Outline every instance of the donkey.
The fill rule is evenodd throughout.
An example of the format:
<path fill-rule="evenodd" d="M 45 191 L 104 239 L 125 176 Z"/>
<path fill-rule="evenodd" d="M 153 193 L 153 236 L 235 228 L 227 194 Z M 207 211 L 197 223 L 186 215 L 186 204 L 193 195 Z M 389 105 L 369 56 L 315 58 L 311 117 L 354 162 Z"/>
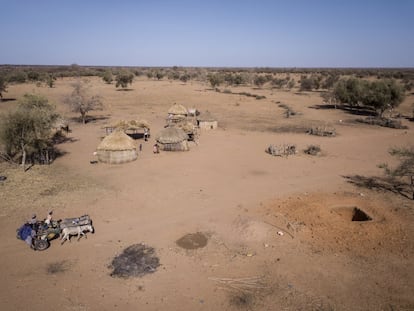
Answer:
<path fill-rule="evenodd" d="M 73 235 L 77 235 L 78 237 L 78 242 L 82 236 L 86 236 L 84 237 L 87 238 L 85 232 L 89 232 L 94 233 L 94 228 L 91 223 L 86 225 L 82 225 L 76 226 L 66 227 L 62 229 L 62 236 L 61 241 L 62 239 L 61 245 L 66 241 L 70 241 L 70 237 Z"/>

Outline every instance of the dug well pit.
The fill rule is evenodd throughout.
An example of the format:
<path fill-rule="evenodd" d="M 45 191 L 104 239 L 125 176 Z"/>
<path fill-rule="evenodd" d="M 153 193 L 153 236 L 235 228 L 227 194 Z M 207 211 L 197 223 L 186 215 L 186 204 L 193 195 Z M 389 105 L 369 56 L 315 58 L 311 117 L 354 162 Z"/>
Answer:
<path fill-rule="evenodd" d="M 345 220 L 355 222 L 364 222 L 373 220 L 373 218 L 366 212 L 362 209 L 358 207 L 354 206 L 343 206 L 339 207 L 334 207 L 333 210 L 339 215 L 345 219 Z"/>

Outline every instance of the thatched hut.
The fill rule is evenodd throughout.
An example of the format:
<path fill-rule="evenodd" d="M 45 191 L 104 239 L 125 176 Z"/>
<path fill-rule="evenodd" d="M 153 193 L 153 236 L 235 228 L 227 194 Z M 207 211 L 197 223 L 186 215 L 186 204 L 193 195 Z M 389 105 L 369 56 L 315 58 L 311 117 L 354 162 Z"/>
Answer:
<path fill-rule="evenodd" d="M 187 108 L 186 108 L 182 105 L 174 103 L 174 104 L 168 111 L 168 115 L 167 122 L 170 123 L 175 123 L 183 121 L 187 117 L 188 113 Z"/>
<path fill-rule="evenodd" d="M 160 150 L 169 151 L 189 151 L 188 140 L 188 136 L 182 129 L 175 127 L 168 127 L 164 129 L 157 135 L 156 140 L 159 145 Z"/>
<path fill-rule="evenodd" d="M 129 121 L 121 120 L 116 123 L 109 125 L 105 126 L 106 134 L 108 135 L 114 131 L 117 130 L 121 130 L 123 131 L 131 137 L 135 139 L 138 138 L 145 138 L 145 136 L 150 137 L 150 127 L 149 122 L 143 119 L 139 119 L 141 120 L 131 120 Z"/>
<path fill-rule="evenodd" d="M 188 141 L 194 141 L 197 135 L 196 128 L 194 124 L 190 121 L 185 121 L 174 124 L 173 126 L 182 129 L 188 136 Z"/>
<path fill-rule="evenodd" d="M 104 138 L 97 148 L 97 152 L 98 160 L 105 163 L 115 164 L 119 164 L 133 161 L 137 159 L 137 148 L 134 140 L 127 135 L 121 130 L 117 130 L 112 133 Z"/>
<path fill-rule="evenodd" d="M 202 113 L 197 117 L 197 124 L 200 129 L 205 129 L 209 130 L 212 129 L 216 129 L 218 126 L 218 122 L 216 118 L 208 111 L 206 111 Z"/>

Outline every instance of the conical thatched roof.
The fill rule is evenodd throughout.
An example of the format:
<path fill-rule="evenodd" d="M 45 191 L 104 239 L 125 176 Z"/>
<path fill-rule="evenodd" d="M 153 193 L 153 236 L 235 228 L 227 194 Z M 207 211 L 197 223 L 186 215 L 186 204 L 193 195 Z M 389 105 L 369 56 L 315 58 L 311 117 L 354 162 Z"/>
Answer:
<path fill-rule="evenodd" d="M 136 149 L 136 146 L 133 139 L 131 138 L 122 131 L 114 131 L 114 132 L 104 138 L 97 148 L 97 150 L 107 150 L 112 151 L 129 150 Z"/>
<path fill-rule="evenodd" d="M 209 111 L 204 111 L 206 112 L 202 112 L 197 118 L 197 120 L 202 121 L 210 122 L 214 121 L 218 121 L 217 120 Z"/>
<path fill-rule="evenodd" d="M 110 126 L 111 128 L 118 129 L 126 130 L 128 127 L 129 126 L 127 121 L 125 120 L 122 120 L 118 121 L 118 122 L 111 125 Z"/>
<path fill-rule="evenodd" d="M 145 128 L 149 129 L 150 127 L 149 122 L 147 120 L 141 119 L 139 120 L 131 120 L 129 123 L 129 129 L 134 129 Z"/>
<path fill-rule="evenodd" d="M 193 133 L 194 131 L 194 124 L 189 121 L 185 121 L 187 122 L 182 122 L 175 125 L 177 127 L 183 130 L 184 132 L 189 133 Z"/>
<path fill-rule="evenodd" d="M 139 120 L 130 120 L 132 121 L 121 120 L 114 124 L 109 127 L 125 130 L 132 129 L 148 128 L 147 129 L 151 128 L 150 127 L 149 122 L 143 119 Z"/>
<path fill-rule="evenodd" d="M 188 136 L 182 129 L 174 127 L 170 127 L 163 129 L 156 137 L 156 139 L 159 143 L 166 144 L 180 143 L 181 142 L 188 139 Z"/>
<path fill-rule="evenodd" d="M 187 115 L 188 113 L 187 109 L 182 105 L 174 103 L 174 105 L 168 110 L 168 114 L 175 115 Z"/>

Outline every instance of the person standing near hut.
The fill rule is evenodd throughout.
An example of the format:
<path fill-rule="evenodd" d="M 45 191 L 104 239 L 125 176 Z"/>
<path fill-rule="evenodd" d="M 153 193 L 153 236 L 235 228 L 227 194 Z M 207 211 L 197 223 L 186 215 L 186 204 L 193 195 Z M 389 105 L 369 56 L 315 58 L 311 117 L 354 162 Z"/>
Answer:
<path fill-rule="evenodd" d="M 144 140 L 147 141 L 148 141 L 148 130 L 146 127 L 144 130 Z"/>
<path fill-rule="evenodd" d="M 140 144 L 139 147 L 139 151 L 142 152 L 142 144 Z"/>
<path fill-rule="evenodd" d="M 153 152 L 154 154 L 158 154 L 159 152 L 159 147 L 157 143 L 155 144 L 154 144 L 153 148 Z"/>

